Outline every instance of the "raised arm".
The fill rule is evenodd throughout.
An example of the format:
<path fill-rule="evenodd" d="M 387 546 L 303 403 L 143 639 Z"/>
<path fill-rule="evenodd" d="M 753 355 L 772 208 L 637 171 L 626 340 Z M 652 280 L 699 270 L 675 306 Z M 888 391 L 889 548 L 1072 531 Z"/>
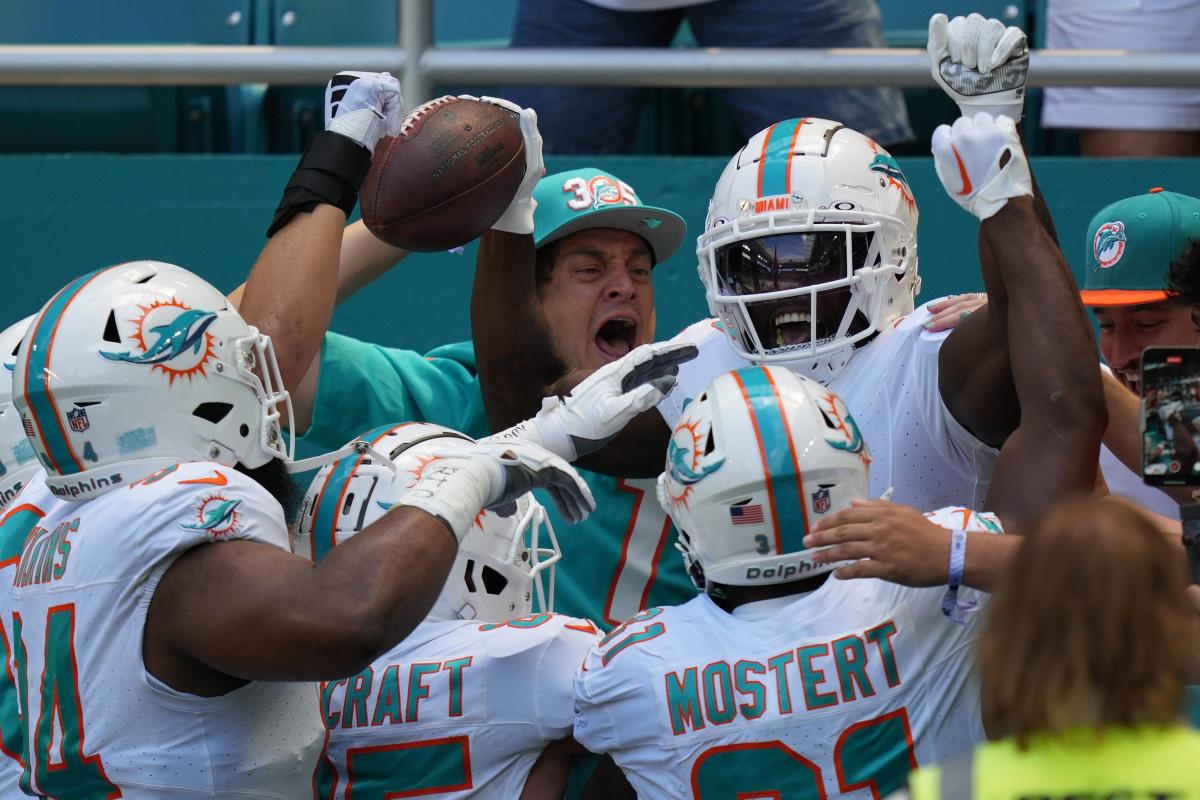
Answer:
<path fill-rule="evenodd" d="M 539 293 L 537 255 L 533 234 L 535 204 L 532 194 L 542 173 L 541 142 L 533 109 L 514 109 L 520 114 L 527 155 L 526 179 L 509 209 L 480 240 L 472 299 L 472 324 L 477 370 L 490 429 L 501 432 L 537 414 L 546 396 L 566 396 L 596 371 L 574 363 L 557 347 L 558 333 L 551 324 Z M 657 411 L 651 409 L 639 414 L 604 447 L 582 455 L 577 463 L 588 469 L 621 477 L 652 477 L 661 472 L 669 430 Z"/>
<path fill-rule="evenodd" d="M 296 434 L 303 434 L 311 424 L 320 372 L 320 340 L 328 326 L 329 312 L 321 312 L 328 297 L 327 276 L 324 270 L 318 268 L 329 261 L 327 250 L 333 227 L 323 221 L 306 219 L 312 215 L 334 211 L 333 206 L 320 206 L 309 214 L 301 214 L 271 241 L 295 229 L 302 230 L 316 240 L 312 246 L 291 248 L 302 253 L 298 262 L 280 254 L 273 254 L 266 262 L 260 254 L 259 264 L 264 275 L 274 272 L 283 288 L 278 294 L 257 293 L 267 308 L 254 313 L 280 313 L 292 303 L 299 303 L 301 317 L 295 322 L 301 327 L 294 333 L 299 343 L 283 342 L 284 348 L 308 351 L 314 338 L 317 342 L 317 350 L 299 381 L 287 385 L 292 397 L 293 417 L 289 425 Z M 408 255 L 407 251 L 387 244 L 375 237 L 360 220 L 342 228 L 333 303 L 334 308 L 375 280 Z M 228 294 L 229 301 L 240 309 L 247 284 L 243 284 Z M 295 272 L 318 271 L 310 285 L 292 278 Z M 274 278 L 264 278 L 264 283 L 269 286 Z M 308 306 L 320 307 L 312 312 Z"/>
<path fill-rule="evenodd" d="M 1032 200 L 1028 169 L 1012 120 L 982 114 L 938 128 L 934 137 L 935 166 L 948 192 L 982 220 L 981 244 L 989 255 L 983 259 L 984 277 L 989 290 L 989 308 L 972 314 L 943 345 L 943 352 L 957 341 L 962 350 L 955 358 L 967 358 L 965 344 L 980 348 L 972 355 L 978 368 L 1000 372 L 996 351 L 1001 349 L 1012 373 L 1002 376 L 1003 385 L 1016 396 L 1013 432 L 1005 438 L 985 504 L 1001 516 L 1009 533 L 1020 533 L 1052 502 L 1072 492 L 1089 492 L 1095 483 L 1100 439 L 1107 423 L 1107 413 L 1091 329 L 1065 261 L 1039 219 Z M 860 501 L 822 521 L 804 540 L 808 547 L 835 545 L 815 556 L 817 563 L 864 559 L 836 571 L 839 577 L 877 577 L 910 585 L 936 585 L 945 581 L 951 533 L 921 517 L 917 511 L 880 500 Z M 1016 538 L 969 533 L 965 553 L 965 585 L 990 590 L 1018 545 Z M 946 361 L 943 355 L 943 395 L 953 411 L 944 381 Z M 998 305 L 1002 314 L 988 314 Z"/>
<path fill-rule="evenodd" d="M 362 237 L 369 232 L 344 226 L 370 164 L 371 149 L 384 135 L 397 133 L 403 114 L 398 82 L 388 74 L 339 73 L 326 90 L 326 130 L 313 139 L 291 178 L 268 231 L 269 240 L 241 291 L 230 295 L 245 320 L 272 338 L 284 385 L 293 391 L 296 419 L 288 422 L 295 432 L 306 430 L 311 414 L 315 376 L 306 376 L 318 355 L 339 294 L 350 292 L 381 271 L 380 264 L 393 255 Z M 349 269 L 344 281 L 339 279 L 342 250 L 348 245 L 348 256 L 369 260 L 366 267 Z"/>
<path fill-rule="evenodd" d="M 1009 348 L 1009 306 L 1011 302 L 1036 303 L 1040 300 L 1015 283 L 1019 276 L 996 264 L 992 243 L 981 231 L 979 249 L 989 306 L 964 321 L 942 347 L 939 380 L 943 398 L 953 416 L 983 442 L 999 447 L 1016 427 L 1019 417 L 1019 404 L 1012 376 Z M 943 14 L 935 14 L 930 21 L 927 48 L 932 76 L 946 94 L 955 101 L 964 117 L 954 125 L 968 124 L 977 112 L 1019 121 L 1022 113 L 1029 58 L 1025 34 L 1019 29 L 975 14 L 949 19 Z M 946 176 L 954 179 L 953 186 L 944 179 L 951 197 L 980 217 L 974 208 L 986 209 L 989 216 L 1009 197 L 1031 196 L 1036 216 L 1051 247 L 1056 247 L 1053 226 L 1044 202 L 1026 170 L 1021 173 L 1024 182 L 1015 186 L 1007 182 L 1013 171 L 997 167 L 994 174 L 986 171 L 992 165 L 980 162 L 980 174 L 969 173 L 967 154 L 954 153 L 946 167 Z M 1055 295 L 1042 296 L 1040 311 L 1050 317 L 1062 297 Z M 995 181 L 985 192 L 978 183 L 986 176 Z"/>
<path fill-rule="evenodd" d="M 1011 386 L 1018 400 L 1015 429 L 1004 443 L 988 496 L 988 505 L 1019 531 L 1054 500 L 1073 491 L 1090 491 L 1095 483 L 1099 443 L 1108 420 L 1094 340 L 1068 265 L 1040 220 L 1033 203 L 1030 171 L 1012 120 L 981 113 L 935 130 L 933 145 L 936 171 L 949 194 L 980 220 L 981 259 L 990 301 L 986 312 L 978 315 L 987 328 L 969 321 L 951 335 L 943 350 L 943 395 L 952 411 L 966 424 L 978 421 L 982 405 L 975 407 L 951 393 L 947 377 L 981 382 L 966 363 L 971 357 L 994 359 L 1002 351 L 1011 368 L 1011 376 L 989 375 L 1004 392 Z"/>
<path fill-rule="evenodd" d="M 504 430 L 537 413 L 543 397 L 551 394 L 569 370 L 554 346 L 553 337 L 537 296 L 535 277 L 535 249 L 532 233 L 514 233 L 492 229 L 482 236 L 478 253 L 471 305 L 472 326 L 478 374 L 489 424 L 493 431 Z"/>

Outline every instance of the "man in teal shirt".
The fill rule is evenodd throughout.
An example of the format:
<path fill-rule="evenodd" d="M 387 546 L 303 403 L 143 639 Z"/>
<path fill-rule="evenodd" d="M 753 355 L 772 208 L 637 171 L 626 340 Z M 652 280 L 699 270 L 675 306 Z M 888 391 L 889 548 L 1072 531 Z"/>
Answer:
<path fill-rule="evenodd" d="M 295 417 L 291 427 L 321 449 L 335 449 L 374 425 L 412 420 L 442 424 L 478 438 L 490 433 L 471 343 L 449 344 L 423 355 L 326 332 L 333 306 L 403 257 L 404 252 L 377 241 L 358 223 L 342 230 L 346 219 L 339 209 L 323 203 L 273 236 L 247 283 L 244 295 L 232 294 L 250 321 L 272 334 L 285 385 L 294 388 Z M 615 176 L 592 169 L 572 170 L 535 181 L 542 171 L 536 119 L 529 111 L 521 113 L 529 158 L 526 183 L 494 229 L 511 233 L 533 233 L 545 286 L 541 301 L 557 335 L 554 344 L 568 364 L 591 371 L 654 339 L 652 266 L 670 257 L 684 240 L 686 228 L 681 216 L 642 203 L 633 188 Z M 695 593 L 672 546 L 675 531 L 655 499 L 652 479 L 622 479 L 583 471 L 597 500 L 598 511 L 585 523 L 573 526 L 551 512 L 564 556 L 557 577 L 556 610 L 612 627 L 647 606 L 687 601 Z M 476 327 L 476 339 L 491 334 Z"/>

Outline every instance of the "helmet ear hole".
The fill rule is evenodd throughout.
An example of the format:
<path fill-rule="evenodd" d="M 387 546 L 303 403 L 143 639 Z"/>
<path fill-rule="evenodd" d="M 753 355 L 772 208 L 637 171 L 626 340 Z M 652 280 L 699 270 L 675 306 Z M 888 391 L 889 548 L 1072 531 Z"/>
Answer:
<path fill-rule="evenodd" d="M 480 573 L 483 581 L 486 593 L 492 595 L 499 595 L 507 585 L 508 581 L 503 575 L 491 567 L 485 565 Z"/>
<path fill-rule="evenodd" d="M 233 404 L 220 402 L 205 402 L 198 405 L 193 411 L 193 415 L 206 420 L 214 424 L 219 424 L 230 412 L 233 408 Z M 241 435 L 246 435 L 247 431 Z"/>
<path fill-rule="evenodd" d="M 110 311 L 108 316 L 103 335 L 103 340 L 110 343 L 121 344 L 121 339 L 117 325 L 115 311 Z M 14 356 L 16 351 L 14 350 Z"/>
<path fill-rule="evenodd" d="M 710 455 L 715 448 L 714 436 L 711 427 L 709 431 L 708 431 L 704 455 Z"/>
<path fill-rule="evenodd" d="M 242 437 L 246 437 L 249 433 L 249 426 L 244 423 L 239 426 L 239 433 Z"/>
<path fill-rule="evenodd" d="M 469 592 L 473 593 L 477 591 L 477 590 L 473 575 L 475 564 L 474 559 L 468 559 L 466 563 L 464 578 L 465 583 Z"/>

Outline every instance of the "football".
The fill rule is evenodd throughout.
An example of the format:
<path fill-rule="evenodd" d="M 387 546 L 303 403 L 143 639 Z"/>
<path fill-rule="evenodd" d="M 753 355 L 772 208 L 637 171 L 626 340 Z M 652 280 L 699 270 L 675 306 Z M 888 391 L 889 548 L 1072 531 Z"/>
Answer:
<path fill-rule="evenodd" d="M 431 252 L 451 249 L 472 241 L 493 225 L 510 204 L 525 174 L 525 153 L 518 115 L 502 107 L 481 101 L 444 96 L 416 108 L 407 116 L 397 137 L 380 140 L 360 194 L 362 217 L 368 229 L 381 240 L 410 251 Z"/>

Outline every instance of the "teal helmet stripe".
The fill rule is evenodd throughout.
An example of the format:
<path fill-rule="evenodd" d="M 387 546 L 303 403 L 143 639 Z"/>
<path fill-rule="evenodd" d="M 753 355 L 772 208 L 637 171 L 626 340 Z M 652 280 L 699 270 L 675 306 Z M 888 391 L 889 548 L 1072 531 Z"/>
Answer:
<path fill-rule="evenodd" d="M 347 455 L 333 464 L 333 468 L 327 476 L 317 500 L 312 528 L 311 547 L 311 556 L 314 563 L 319 562 L 335 545 L 338 519 L 347 487 L 355 471 L 362 462 L 364 454 Z M 390 433 L 408 423 L 378 426 L 357 437 L 356 440 L 365 440 L 373 445 Z"/>
<path fill-rule="evenodd" d="M 36 431 L 46 451 L 47 468 L 61 475 L 69 475 L 84 471 L 85 467 L 74 451 L 48 382 L 50 361 L 55 335 L 63 313 L 78 294 L 100 271 L 96 271 L 75 279 L 55 295 L 35 321 L 22 379 L 25 400 Z"/>
<path fill-rule="evenodd" d="M 758 187 L 758 197 L 767 197 L 789 194 L 789 173 L 792 145 L 797 131 L 805 122 L 805 118 L 794 118 L 774 124 L 769 130 L 761 158 Z"/>
<path fill-rule="evenodd" d="M 775 543 L 778 554 L 804 551 L 803 537 L 808 529 L 807 509 L 798 458 L 779 393 L 767 370 L 761 367 L 742 368 L 735 373 L 750 412 L 764 468 L 775 531 Z"/>

